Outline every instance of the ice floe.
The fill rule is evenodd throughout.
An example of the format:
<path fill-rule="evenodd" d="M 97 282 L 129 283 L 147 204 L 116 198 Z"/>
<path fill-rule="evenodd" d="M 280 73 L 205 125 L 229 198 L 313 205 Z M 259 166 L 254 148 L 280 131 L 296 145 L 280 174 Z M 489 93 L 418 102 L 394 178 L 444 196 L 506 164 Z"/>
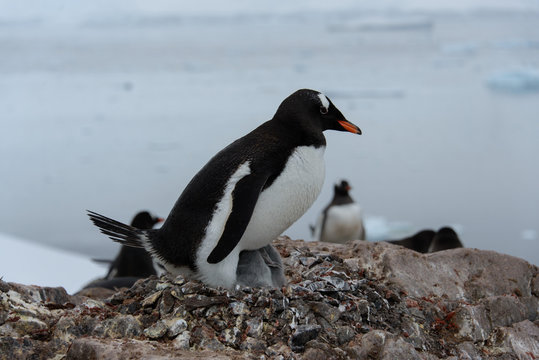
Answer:
<path fill-rule="evenodd" d="M 516 69 L 511 69 L 499 71 L 492 74 L 487 78 L 487 85 L 492 89 L 498 91 L 518 94 L 539 92 L 539 69 L 535 68 L 514 68 Z"/>

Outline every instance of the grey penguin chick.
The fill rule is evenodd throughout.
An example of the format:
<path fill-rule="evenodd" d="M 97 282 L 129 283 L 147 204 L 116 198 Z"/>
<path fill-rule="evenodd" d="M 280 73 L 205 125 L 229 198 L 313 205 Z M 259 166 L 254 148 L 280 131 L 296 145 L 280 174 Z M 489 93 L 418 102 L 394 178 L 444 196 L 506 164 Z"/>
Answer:
<path fill-rule="evenodd" d="M 328 206 L 324 209 L 318 218 L 313 231 L 313 239 L 316 241 L 339 243 L 345 243 L 352 240 L 366 240 L 365 229 L 362 216 L 362 211 L 359 205 L 351 197 L 349 193 L 351 187 L 346 180 L 342 180 L 339 184 L 334 184 L 334 195 L 332 200 Z"/>
<path fill-rule="evenodd" d="M 326 96 L 316 90 L 302 89 L 291 94 L 280 104 L 273 118 L 229 145 L 214 156 L 192 179 L 180 196 L 160 229 L 140 230 L 93 212 L 89 211 L 90 220 L 113 240 L 126 245 L 144 248 L 172 274 L 195 278 L 211 286 L 233 288 L 237 281 L 237 270 L 240 253 L 244 250 L 257 250 L 266 246 L 305 213 L 320 193 L 325 176 L 324 151 L 327 143 L 322 131 L 329 130 L 347 131 L 356 134 L 361 134 L 361 130 L 355 125 L 348 121 Z"/>
<path fill-rule="evenodd" d="M 238 285 L 253 287 L 269 287 L 278 288 L 286 285 L 282 261 L 280 255 L 273 246 L 270 244 L 258 250 L 245 250 L 241 252 L 236 273 Z"/>

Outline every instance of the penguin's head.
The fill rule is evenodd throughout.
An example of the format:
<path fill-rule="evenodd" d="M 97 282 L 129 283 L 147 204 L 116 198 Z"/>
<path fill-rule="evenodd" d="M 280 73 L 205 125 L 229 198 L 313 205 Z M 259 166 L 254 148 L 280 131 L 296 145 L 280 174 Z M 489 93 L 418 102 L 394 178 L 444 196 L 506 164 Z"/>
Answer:
<path fill-rule="evenodd" d="M 142 211 L 138 213 L 137 213 L 133 219 L 130 225 L 139 229 L 149 229 L 153 228 L 154 225 L 160 222 L 164 221 L 164 219 L 157 217 L 152 216 L 148 211 Z"/>
<path fill-rule="evenodd" d="M 347 120 L 344 116 L 325 95 L 317 91 L 308 89 L 302 89 L 293 93 L 282 102 L 277 111 L 274 118 L 287 122 L 291 125 L 298 125 L 307 130 L 312 130 L 321 132 L 327 130 L 331 130 L 346 131 L 361 135 L 362 133 L 358 127 Z"/>
<path fill-rule="evenodd" d="M 351 190 L 351 186 L 349 184 L 346 180 L 342 180 L 339 184 L 335 184 L 334 188 L 335 194 L 344 195 L 348 195 L 349 190 Z"/>

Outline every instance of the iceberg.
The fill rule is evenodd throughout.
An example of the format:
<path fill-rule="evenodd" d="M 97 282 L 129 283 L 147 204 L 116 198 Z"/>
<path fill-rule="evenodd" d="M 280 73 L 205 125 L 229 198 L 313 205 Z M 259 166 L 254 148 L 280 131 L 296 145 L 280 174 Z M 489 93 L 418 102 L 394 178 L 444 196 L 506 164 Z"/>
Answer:
<path fill-rule="evenodd" d="M 487 85 L 492 89 L 496 91 L 519 94 L 528 93 L 539 92 L 539 69 L 531 68 L 521 68 L 519 69 L 513 69 L 496 72 L 490 75 L 487 80 Z"/>

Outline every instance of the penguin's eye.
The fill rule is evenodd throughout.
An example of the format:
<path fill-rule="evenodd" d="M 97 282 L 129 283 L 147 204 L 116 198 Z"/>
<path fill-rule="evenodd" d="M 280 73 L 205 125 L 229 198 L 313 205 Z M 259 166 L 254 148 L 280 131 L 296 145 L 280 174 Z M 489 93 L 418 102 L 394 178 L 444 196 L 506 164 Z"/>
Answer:
<path fill-rule="evenodd" d="M 324 106 L 320 106 L 320 113 L 324 115 L 328 113 L 328 108 L 327 108 Z"/>

